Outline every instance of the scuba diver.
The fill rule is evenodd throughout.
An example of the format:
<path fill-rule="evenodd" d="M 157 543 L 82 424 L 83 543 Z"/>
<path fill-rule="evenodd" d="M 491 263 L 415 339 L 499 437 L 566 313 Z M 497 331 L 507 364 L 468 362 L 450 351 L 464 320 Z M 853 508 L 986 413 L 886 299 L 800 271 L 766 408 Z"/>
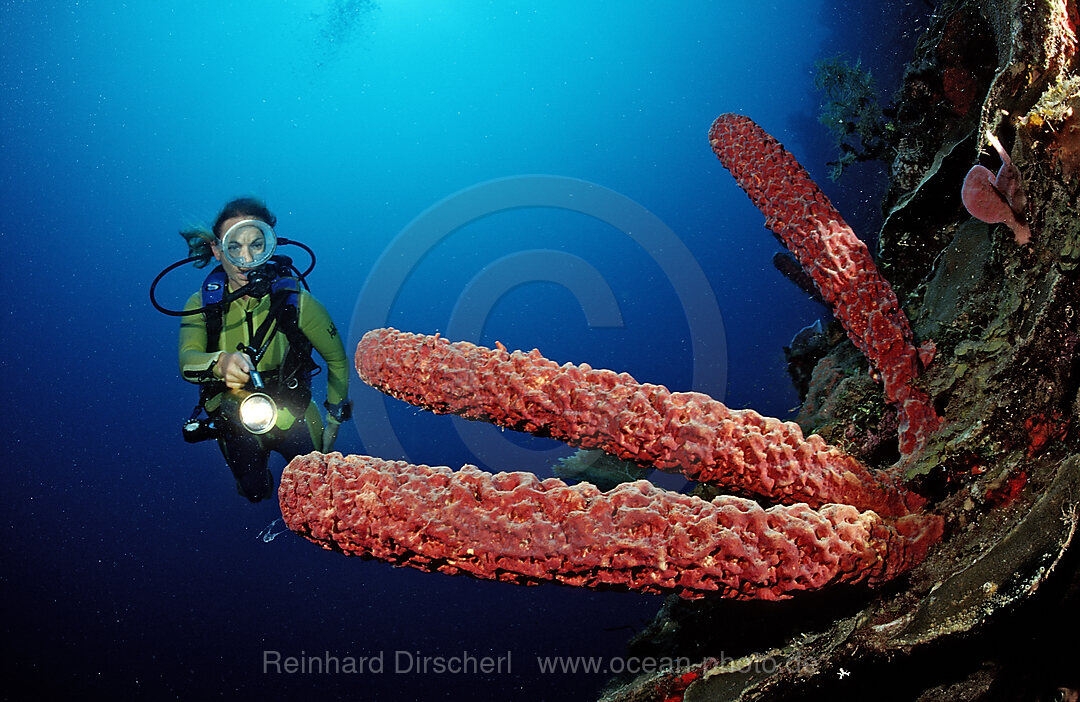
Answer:
<path fill-rule="evenodd" d="M 272 450 L 287 459 L 314 451 L 331 452 L 341 423 L 350 418 L 347 362 L 342 340 L 325 307 L 308 291 L 305 278 L 314 267 L 314 253 L 301 243 L 277 237 L 273 229 L 277 219 L 260 200 L 242 197 L 225 204 L 210 231 L 196 227 L 183 231 L 191 256 L 165 269 L 151 285 L 151 301 L 159 311 L 182 318 L 179 340 L 179 362 L 182 379 L 200 385 L 199 402 L 183 429 L 185 440 L 192 442 L 216 438 L 241 494 L 253 503 L 273 496 L 274 480 L 267 463 Z M 169 270 L 189 262 L 203 268 L 213 259 L 219 263 L 206 278 L 200 290 L 188 299 L 182 311 L 168 310 L 159 305 L 153 293 L 158 282 Z M 325 424 L 312 397 L 311 377 L 321 370 L 311 356 L 315 349 L 327 366 L 326 417 Z M 278 243 L 299 245 L 311 256 L 311 266 L 301 274 L 289 257 L 275 254 Z"/>

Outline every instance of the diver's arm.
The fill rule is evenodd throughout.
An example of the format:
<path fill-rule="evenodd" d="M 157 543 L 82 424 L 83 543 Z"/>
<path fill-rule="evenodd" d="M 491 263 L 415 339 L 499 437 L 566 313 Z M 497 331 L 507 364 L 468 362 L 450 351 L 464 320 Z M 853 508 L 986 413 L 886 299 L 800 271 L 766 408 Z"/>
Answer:
<path fill-rule="evenodd" d="M 301 329 L 327 364 L 327 404 L 336 405 L 347 399 L 349 378 L 347 358 L 341 338 L 333 322 L 325 308 L 316 298 L 305 292 L 301 292 L 299 322 Z M 322 452 L 326 453 L 331 450 L 336 439 L 340 423 L 335 417 L 328 413 L 324 427 Z"/>
<path fill-rule="evenodd" d="M 347 397 L 349 380 L 347 359 L 342 340 L 334 324 L 324 306 L 316 298 L 303 291 L 300 297 L 300 309 L 299 322 L 301 329 L 327 364 L 327 401 L 330 405 L 339 403 Z"/>
<path fill-rule="evenodd" d="M 182 379 L 195 383 L 209 382 L 219 380 L 213 371 L 221 351 L 206 352 L 207 335 L 203 314 L 196 314 L 181 317 L 181 323 L 179 339 L 179 365 Z M 185 311 L 201 308 L 201 293 L 197 292 L 189 298 L 184 307 Z"/>
<path fill-rule="evenodd" d="M 204 317 L 201 313 L 182 317 L 180 333 L 179 354 L 181 377 L 189 382 L 198 383 L 224 381 L 229 388 L 244 388 L 249 380 L 249 374 L 254 366 L 247 356 L 242 352 L 206 351 L 207 339 Z M 201 307 L 201 293 L 195 293 L 186 303 L 184 309 L 191 310 Z"/>

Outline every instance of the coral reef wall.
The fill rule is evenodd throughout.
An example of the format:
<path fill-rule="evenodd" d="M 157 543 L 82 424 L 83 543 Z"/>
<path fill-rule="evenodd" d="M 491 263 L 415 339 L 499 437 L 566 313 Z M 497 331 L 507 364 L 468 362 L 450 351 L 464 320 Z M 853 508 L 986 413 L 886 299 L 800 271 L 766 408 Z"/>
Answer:
<path fill-rule="evenodd" d="M 939 3 L 904 75 L 896 119 L 897 156 L 891 165 L 877 263 L 894 288 L 926 353 L 919 385 L 932 399 L 945 427 L 900 468 L 946 522 L 945 538 L 923 563 L 890 591 L 829 593 L 787 606 L 739 607 L 734 603 L 668 602 L 651 627 L 631 642 L 632 653 L 684 657 L 691 665 L 614 685 L 605 700 L 779 700 L 783 699 L 1030 700 L 1073 694 L 1080 686 L 1070 656 L 1056 641 L 1057 634 L 1080 625 L 1080 557 L 1072 543 L 1080 518 L 1080 212 L 1080 83 L 1077 48 L 1077 0 L 946 0 Z M 839 339 L 814 366 L 798 423 L 874 466 L 896 461 L 896 418 L 852 343 Z M 989 144 L 988 132 L 999 140 L 1017 167 L 1027 199 L 1020 213 L 1032 231 L 1030 243 L 1020 244 L 1007 227 L 973 220 L 961 202 L 961 182 L 974 164 L 996 170 L 1002 161 Z"/>

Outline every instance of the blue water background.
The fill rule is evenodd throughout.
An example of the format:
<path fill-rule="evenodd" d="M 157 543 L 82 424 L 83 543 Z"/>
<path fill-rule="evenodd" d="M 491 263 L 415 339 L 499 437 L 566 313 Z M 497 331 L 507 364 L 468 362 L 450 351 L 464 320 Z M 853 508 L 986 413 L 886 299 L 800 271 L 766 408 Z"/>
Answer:
<path fill-rule="evenodd" d="M 238 496 L 214 444 L 183 444 L 178 427 L 193 405 L 196 391 L 177 377 L 175 319 L 158 314 L 147 301 L 148 283 L 161 268 L 187 254 L 176 230 L 212 219 L 225 200 L 246 193 L 264 198 L 279 217 L 278 232 L 313 246 L 319 257 L 311 285 L 351 341 L 366 330 L 349 328 L 364 281 L 394 238 L 437 202 L 493 180 L 540 174 L 595 183 L 659 217 L 688 249 L 716 297 L 727 345 L 716 359 L 693 359 L 686 304 L 653 253 L 601 219 L 560 207 L 499 208 L 452 231 L 417 256 L 383 319 L 402 330 L 445 333 L 464 290 L 500 258 L 542 250 L 573 254 L 610 288 L 621 321 L 615 326 L 592 326 L 582 310 L 592 305 L 546 275 L 505 274 L 495 300 L 457 320 L 480 329 L 475 343 L 540 350 L 553 359 L 610 368 L 677 390 L 692 389 L 695 364 L 727 368 L 727 381 L 697 388 L 737 406 L 788 419 L 799 402 L 786 374 L 781 347 L 824 312 L 771 267 L 776 244 L 757 212 L 710 151 L 705 132 L 718 113 L 749 114 L 795 153 L 862 235 L 876 231 L 883 180 L 878 166 L 860 166 L 838 186 L 828 181 L 829 137 L 817 122 L 818 99 L 811 86 L 814 61 L 844 51 L 863 60 L 891 96 L 929 3 L 795 2 L 360 2 L 341 0 L 261 2 L 7 2 L 0 3 L 0 240 L 8 305 L 0 317 L 4 403 L 2 588 L 5 698 L 31 688 L 41 700 L 72 690 L 119 699 L 595 699 L 606 674 L 541 674 L 537 656 L 594 656 L 608 665 L 662 605 L 662 597 L 546 586 L 530 588 L 422 573 L 326 552 L 287 532 L 269 543 L 258 536 L 279 514 L 275 500 L 253 505 Z M 551 441 L 491 434 L 484 441 L 511 441 L 537 461 L 491 466 L 460 440 L 453 420 L 390 401 L 384 405 L 405 455 L 412 462 L 550 473 Z M 265 651 L 289 655 L 385 656 L 385 671 L 352 676 L 264 673 Z M 511 669 L 500 674 L 393 672 L 399 650 L 411 656 L 511 656 Z M 178 308 L 203 275 L 188 268 L 165 279 L 162 299 Z M 337 441 L 343 452 L 366 453 L 362 412 Z M 372 393 L 353 376 L 352 396 Z M 657 478 L 676 490 L 684 481 Z"/>

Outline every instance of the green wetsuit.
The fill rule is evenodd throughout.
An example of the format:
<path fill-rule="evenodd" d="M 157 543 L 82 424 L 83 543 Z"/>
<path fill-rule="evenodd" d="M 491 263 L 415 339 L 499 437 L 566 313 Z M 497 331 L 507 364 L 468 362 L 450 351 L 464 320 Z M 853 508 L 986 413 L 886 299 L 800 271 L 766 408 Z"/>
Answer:
<path fill-rule="evenodd" d="M 230 303 L 225 314 L 218 344 L 219 351 L 207 351 L 207 332 L 203 314 L 184 317 L 181 325 L 179 341 L 179 364 L 182 377 L 192 383 L 221 382 L 211 371 L 220 353 L 234 351 L 239 343 L 250 345 L 255 332 L 266 318 L 270 307 L 270 295 L 260 299 L 242 298 Z M 343 343 L 333 322 L 324 306 L 307 291 L 301 290 L 298 296 L 299 327 L 327 365 L 327 403 L 336 404 L 347 398 L 348 382 L 348 365 Z M 289 344 L 283 331 L 275 331 L 271 336 L 266 351 L 256 367 L 261 373 L 276 371 L 284 359 Z M 319 451 L 322 447 L 322 417 L 313 399 L 306 410 L 305 417 L 314 447 Z M 287 431 L 297 419 L 288 408 L 281 406 L 276 427 Z M 185 311 L 203 307 L 201 292 L 197 292 L 185 303 Z M 206 401 L 207 412 L 215 411 L 220 403 L 220 393 Z M 327 421 L 336 421 L 330 416 Z"/>

